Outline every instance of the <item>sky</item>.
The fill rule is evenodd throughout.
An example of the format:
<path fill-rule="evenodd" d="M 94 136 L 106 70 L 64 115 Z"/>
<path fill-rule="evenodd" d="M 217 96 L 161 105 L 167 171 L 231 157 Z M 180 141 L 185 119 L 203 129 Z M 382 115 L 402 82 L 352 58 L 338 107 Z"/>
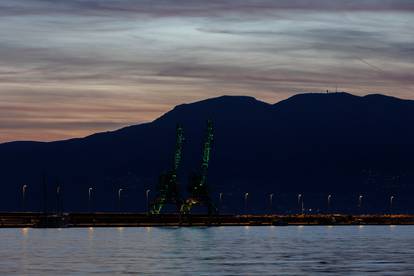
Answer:
<path fill-rule="evenodd" d="M 298 93 L 332 91 L 336 89 L 359 95 L 380 93 L 414 100 L 414 0 L 408 0 L 219 0 L 33 0 L 0 0 L 0 142 L 19 140 L 47 141 L 78 137 L 153 120 L 177 105 L 222 95 L 247 95 L 272 104 Z"/>

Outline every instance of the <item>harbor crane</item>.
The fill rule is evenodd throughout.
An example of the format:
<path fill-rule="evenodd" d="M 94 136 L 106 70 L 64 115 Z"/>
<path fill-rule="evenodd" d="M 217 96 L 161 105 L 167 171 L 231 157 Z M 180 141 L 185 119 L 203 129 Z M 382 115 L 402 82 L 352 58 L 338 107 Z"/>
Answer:
<path fill-rule="evenodd" d="M 212 146 L 213 138 L 213 124 L 211 120 L 208 120 L 206 134 L 203 146 L 201 165 L 200 172 L 190 175 L 190 180 L 188 188 L 189 190 L 189 198 L 182 203 L 181 210 L 181 214 L 189 214 L 194 206 L 199 205 L 203 205 L 208 207 L 208 215 L 217 214 L 218 210 L 211 200 L 208 189 L 207 180 L 207 176 L 210 158 Z"/>
<path fill-rule="evenodd" d="M 180 209 L 182 205 L 182 200 L 179 193 L 179 189 L 177 173 L 179 167 L 181 163 L 182 157 L 183 144 L 185 139 L 184 136 L 184 131 L 182 126 L 178 124 L 176 128 L 176 140 L 174 157 L 172 169 L 167 172 L 160 175 L 159 181 L 157 189 L 157 195 L 154 201 L 151 205 L 150 212 L 152 214 L 160 214 L 161 210 L 167 204 L 172 204 L 176 205 L 177 210 L 181 210 Z"/>

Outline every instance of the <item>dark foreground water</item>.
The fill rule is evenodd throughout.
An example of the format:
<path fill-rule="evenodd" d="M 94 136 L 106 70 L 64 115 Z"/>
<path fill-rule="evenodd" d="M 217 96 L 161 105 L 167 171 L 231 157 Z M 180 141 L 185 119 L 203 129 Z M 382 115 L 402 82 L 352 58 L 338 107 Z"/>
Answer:
<path fill-rule="evenodd" d="M 57 229 L 0 229 L 0 275 L 32 275 L 103 274 L 114 275 L 121 274 L 150 275 L 325 275 L 414 275 L 414 226 L 306 226 L 272 227 L 263 227 L 173 228 L 97 228 Z"/>

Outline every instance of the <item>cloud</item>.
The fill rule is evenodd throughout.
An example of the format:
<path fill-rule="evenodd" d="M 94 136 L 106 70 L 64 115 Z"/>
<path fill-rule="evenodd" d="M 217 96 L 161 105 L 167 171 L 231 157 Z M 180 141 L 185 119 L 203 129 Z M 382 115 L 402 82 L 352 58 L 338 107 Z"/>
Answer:
<path fill-rule="evenodd" d="M 78 136 L 154 119 L 175 105 L 224 94 L 246 94 L 271 102 L 275 102 L 301 91 L 324 91 L 337 85 L 342 89 L 359 94 L 378 92 L 414 99 L 414 30 L 414 2 L 403 0 L 317 0 L 313 1 L 297 0 L 262 1 L 250 0 L 173 1 L 93 0 L 25 0 L 17 1 L 5 0 L 0 2 L 0 141 L 15 139 L 35 139 L 48 140 Z"/>

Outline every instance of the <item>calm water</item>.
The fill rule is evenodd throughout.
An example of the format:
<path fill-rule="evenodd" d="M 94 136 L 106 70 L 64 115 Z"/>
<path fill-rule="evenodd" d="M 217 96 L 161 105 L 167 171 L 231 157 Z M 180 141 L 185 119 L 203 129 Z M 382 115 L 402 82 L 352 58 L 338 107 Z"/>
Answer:
<path fill-rule="evenodd" d="M 288 227 L 229 227 L 207 228 L 107 228 L 47 229 L 0 229 L 0 275 L 16 275 L 100 274 L 171 275 L 355 275 L 414 275 L 414 226 L 338 226 L 334 227 L 322 226 Z"/>

